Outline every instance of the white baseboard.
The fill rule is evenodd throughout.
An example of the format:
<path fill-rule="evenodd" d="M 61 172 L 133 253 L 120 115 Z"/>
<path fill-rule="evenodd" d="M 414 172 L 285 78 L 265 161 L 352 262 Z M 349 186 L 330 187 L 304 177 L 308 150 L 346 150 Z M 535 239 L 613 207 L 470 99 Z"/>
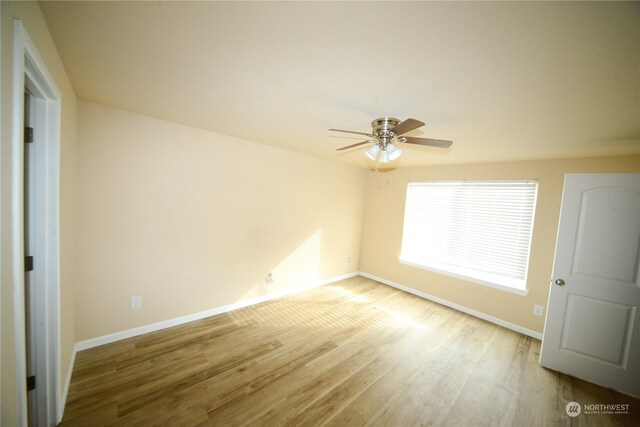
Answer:
<path fill-rule="evenodd" d="M 262 296 L 243 301 L 239 301 L 235 303 L 188 315 L 135 328 L 77 342 L 75 350 L 80 351 L 121 340 L 151 332 L 157 331 L 219 314 L 225 313 L 242 308 L 296 293 L 357 276 L 359 272 L 354 272 L 343 275 L 334 277 L 313 283 L 303 287 Z"/>
<path fill-rule="evenodd" d="M 59 424 L 62 420 L 63 416 L 69 389 L 75 363 L 76 356 L 78 349 L 77 343 L 74 347 L 67 374 L 65 381 L 63 390 L 58 402 L 57 415 L 57 423 Z"/>
<path fill-rule="evenodd" d="M 518 325 L 486 314 L 472 309 L 443 299 L 388 280 L 387 280 L 362 271 L 358 273 L 364 277 L 368 278 L 423 298 L 457 310 L 473 316 L 526 335 L 536 339 L 541 340 L 543 334 Z"/>

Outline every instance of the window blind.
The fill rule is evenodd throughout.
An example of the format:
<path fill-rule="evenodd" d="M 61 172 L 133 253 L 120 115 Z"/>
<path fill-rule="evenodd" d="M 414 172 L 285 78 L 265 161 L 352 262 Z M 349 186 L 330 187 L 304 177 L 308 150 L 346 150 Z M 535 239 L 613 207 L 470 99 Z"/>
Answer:
<path fill-rule="evenodd" d="M 525 289 L 537 192 L 537 183 L 532 181 L 464 181 L 460 182 L 432 182 L 410 183 L 407 190 L 401 260 L 427 267 L 513 288 Z"/>

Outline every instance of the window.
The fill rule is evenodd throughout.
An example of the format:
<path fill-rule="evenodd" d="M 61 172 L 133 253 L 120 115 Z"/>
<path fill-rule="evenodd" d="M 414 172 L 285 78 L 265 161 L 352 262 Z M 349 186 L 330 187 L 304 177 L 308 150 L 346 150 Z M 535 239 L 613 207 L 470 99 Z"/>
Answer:
<path fill-rule="evenodd" d="M 460 182 L 431 182 L 409 183 L 407 190 L 402 247 L 400 259 L 403 263 L 432 270 L 521 294 L 526 294 L 526 281 L 538 183 L 530 181 L 464 181 Z"/>

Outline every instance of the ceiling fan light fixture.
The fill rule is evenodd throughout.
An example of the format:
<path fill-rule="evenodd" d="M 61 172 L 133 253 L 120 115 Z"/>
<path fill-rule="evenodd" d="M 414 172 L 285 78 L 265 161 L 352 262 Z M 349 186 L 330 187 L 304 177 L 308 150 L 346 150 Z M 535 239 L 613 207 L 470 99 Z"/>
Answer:
<path fill-rule="evenodd" d="M 400 157 L 401 153 L 402 155 L 402 150 L 395 145 L 396 144 L 390 143 L 392 144 L 388 144 L 386 150 L 389 161 L 392 161 Z"/>
<path fill-rule="evenodd" d="M 387 163 L 390 161 L 389 156 L 389 155 L 386 149 L 381 151 L 380 162 L 383 163 Z"/>
<path fill-rule="evenodd" d="M 365 151 L 365 155 L 372 160 L 376 161 L 379 151 L 380 153 L 380 149 L 378 145 L 378 144 L 374 144 L 373 146 Z"/>

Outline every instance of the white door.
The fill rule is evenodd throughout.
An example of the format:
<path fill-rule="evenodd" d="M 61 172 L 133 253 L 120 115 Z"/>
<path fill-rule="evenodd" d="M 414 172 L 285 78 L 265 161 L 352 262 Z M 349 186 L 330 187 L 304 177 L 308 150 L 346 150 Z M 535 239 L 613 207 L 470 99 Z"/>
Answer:
<path fill-rule="evenodd" d="M 640 330 L 638 309 L 640 305 L 640 284 L 638 275 L 640 252 L 640 174 L 566 174 L 565 180 L 553 271 L 540 360 L 543 366 L 632 395 L 640 396 Z"/>

